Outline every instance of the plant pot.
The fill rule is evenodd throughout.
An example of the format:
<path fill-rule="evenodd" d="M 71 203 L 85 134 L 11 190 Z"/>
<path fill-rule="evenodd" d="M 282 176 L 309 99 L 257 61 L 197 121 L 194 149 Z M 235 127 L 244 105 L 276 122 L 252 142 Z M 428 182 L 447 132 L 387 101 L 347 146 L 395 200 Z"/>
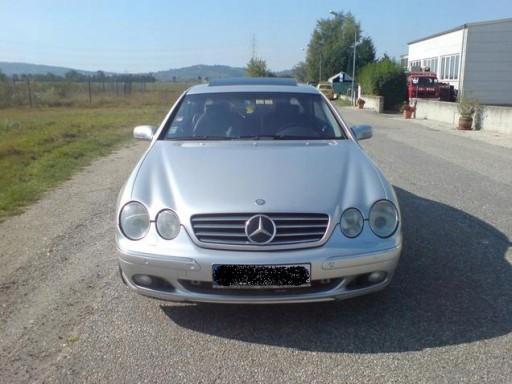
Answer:
<path fill-rule="evenodd" d="M 460 117 L 459 120 L 458 129 L 461 130 L 471 130 L 472 128 L 473 118 L 471 117 Z"/>
<path fill-rule="evenodd" d="M 358 109 L 363 109 L 364 107 L 365 101 L 363 100 L 358 100 L 357 103 Z"/>
<path fill-rule="evenodd" d="M 403 111 L 404 118 L 407 119 L 411 119 L 411 118 L 413 111 L 411 109 L 407 109 Z"/>

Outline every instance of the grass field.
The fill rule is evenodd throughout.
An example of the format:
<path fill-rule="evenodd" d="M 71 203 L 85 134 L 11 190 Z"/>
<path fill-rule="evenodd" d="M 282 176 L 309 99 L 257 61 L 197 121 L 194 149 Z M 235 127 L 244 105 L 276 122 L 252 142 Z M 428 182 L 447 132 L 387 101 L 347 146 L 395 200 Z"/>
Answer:
<path fill-rule="evenodd" d="M 43 108 L 27 108 L 23 107 L 0 109 L 0 221 L 7 216 L 21 212 L 26 205 L 35 201 L 46 191 L 68 178 L 78 169 L 88 164 L 96 157 L 106 155 L 123 143 L 131 139 L 133 127 L 140 124 L 149 124 L 158 125 L 164 117 L 181 90 L 177 89 L 156 99 L 124 99 L 107 106 Z"/>

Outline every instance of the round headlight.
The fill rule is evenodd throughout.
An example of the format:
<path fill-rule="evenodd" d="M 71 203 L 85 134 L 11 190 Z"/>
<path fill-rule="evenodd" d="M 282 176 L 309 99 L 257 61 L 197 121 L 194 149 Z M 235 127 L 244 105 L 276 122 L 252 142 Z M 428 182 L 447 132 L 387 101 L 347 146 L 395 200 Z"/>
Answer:
<path fill-rule="evenodd" d="M 156 219 L 156 225 L 157 231 L 161 237 L 167 240 L 171 240 L 175 238 L 179 234 L 180 228 L 180 222 L 178 217 L 176 213 L 171 210 L 167 209 L 159 212 Z"/>
<path fill-rule="evenodd" d="M 341 217 L 340 224 L 341 230 L 344 235 L 350 238 L 356 237 L 361 233 L 364 224 L 364 220 L 362 215 L 358 209 L 354 208 L 347 208 L 343 213 Z"/>
<path fill-rule="evenodd" d="M 386 238 L 390 236 L 394 233 L 397 228 L 398 224 L 398 212 L 394 204 L 387 200 L 380 200 L 375 203 L 372 207 L 370 211 L 369 218 L 369 223 L 372 230 L 376 235 L 382 238 Z"/>
<path fill-rule="evenodd" d="M 140 240 L 146 235 L 149 230 L 150 224 L 150 220 L 148 212 L 144 205 L 138 202 L 129 202 L 121 209 L 119 220 L 120 229 L 126 237 L 132 240 Z"/>

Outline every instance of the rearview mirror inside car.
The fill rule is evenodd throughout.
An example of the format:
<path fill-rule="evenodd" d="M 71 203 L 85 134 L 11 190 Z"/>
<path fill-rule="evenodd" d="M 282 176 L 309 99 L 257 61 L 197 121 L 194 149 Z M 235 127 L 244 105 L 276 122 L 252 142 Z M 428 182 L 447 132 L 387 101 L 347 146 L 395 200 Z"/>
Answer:
<path fill-rule="evenodd" d="M 148 125 L 142 125 L 134 128 L 133 135 L 135 139 L 144 140 L 152 140 L 155 132 L 156 132 L 156 127 Z"/>
<path fill-rule="evenodd" d="M 371 126 L 367 125 L 359 125 L 351 127 L 351 129 L 353 134 L 357 141 L 371 138 L 373 135 L 373 131 Z"/>

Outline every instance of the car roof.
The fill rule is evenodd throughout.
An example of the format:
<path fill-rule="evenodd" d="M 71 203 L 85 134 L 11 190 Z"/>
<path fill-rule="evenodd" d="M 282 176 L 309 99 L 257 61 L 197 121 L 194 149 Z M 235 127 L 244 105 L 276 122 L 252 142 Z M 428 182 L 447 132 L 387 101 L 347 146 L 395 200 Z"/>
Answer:
<path fill-rule="evenodd" d="M 305 84 L 298 84 L 294 79 L 286 78 L 230 78 L 213 80 L 206 84 L 195 85 L 188 90 L 188 94 L 226 93 L 253 92 L 266 92 L 289 93 L 295 93 L 318 94 L 318 92 L 313 86 Z"/>

